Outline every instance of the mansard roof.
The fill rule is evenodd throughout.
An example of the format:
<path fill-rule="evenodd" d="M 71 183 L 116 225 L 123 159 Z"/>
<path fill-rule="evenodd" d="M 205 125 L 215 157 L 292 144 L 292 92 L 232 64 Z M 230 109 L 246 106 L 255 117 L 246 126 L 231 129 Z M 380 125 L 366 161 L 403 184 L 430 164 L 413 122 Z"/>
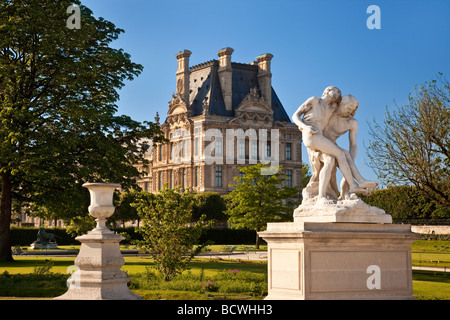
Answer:
<path fill-rule="evenodd" d="M 214 115 L 232 117 L 235 115 L 235 111 L 245 97 L 250 93 L 250 89 L 255 88 L 259 90 L 258 73 L 258 66 L 255 65 L 231 62 L 232 76 L 232 110 L 226 109 L 218 74 L 219 64 L 219 60 L 212 60 L 207 62 L 190 67 L 190 92 L 189 101 L 193 116 L 201 115 L 204 111 L 203 105 L 209 103 L 209 114 Z M 271 106 L 273 110 L 274 121 L 291 122 L 280 100 L 272 86 L 272 97 Z"/>

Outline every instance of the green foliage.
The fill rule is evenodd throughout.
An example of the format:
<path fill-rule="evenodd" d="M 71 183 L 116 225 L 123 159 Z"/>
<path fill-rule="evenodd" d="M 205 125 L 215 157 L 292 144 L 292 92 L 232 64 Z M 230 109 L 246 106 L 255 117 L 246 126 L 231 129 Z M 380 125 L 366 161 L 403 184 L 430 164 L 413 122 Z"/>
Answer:
<path fill-rule="evenodd" d="M 192 196 L 193 200 L 192 215 L 192 222 L 195 222 L 199 220 L 204 219 L 210 223 L 227 221 L 227 216 L 223 213 L 226 209 L 225 201 L 219 193 L 215 192 L 203 192 L 201 193 L 193 193 Z M 132 220 L 138 220 L 140 223 L 140 218 L 135 207 L 131 205 L 141 194 L 141 192 L 136 190 L 129 190 L 120 193 L 116 198 L 115 204 L 116 208 L 115 213 L 107 220 L 112 222 L 119 221 L 124 222 Z"/>
<path fill-rule="evenodd" d="M 124 115 L 116 115 L 117 110 L 118 90 L 141 73 L 144 67 L 131 61 L 130 55 L 121 50 L 109 46 L 124 31 L 103 18 L 95 18 L 91 10 L 81 4 L 79 0 L 27 0 L 0 0 L 0 179 L 2 191 L 0 201 L 0 260 L 11 260 L 8 233 L 13 199 L 18 207 L 28 207 L 31 213 L 46 219 L 58 217 L 69 220 L 73 217 L 87 215 L 90 194 L 81 186 L 85 182 L 109 182 L 120 183 L 125 190 L 136 186 L 136 177 L 140 174 L 134 165 L 140 161 L 146 162 L 144 155 L 147 151 L 148 138 L 156 143 L 165 141 L 158 125 L 148 122 L 140 123 Z M 81 29 L 69 29 L 66 25 L 68 7 L 73 4 L 81 7 Z"/>
<path fill-rule="evenodd" d="M 389 187 L 386 189 L 372 191 L 370 196 L 361 196 L 361 199 L 368 204 L 374 206 L 378 207 L 386 211 L 386 213 L 391 215 L 394 221 L 398 221 L 416 219 L 432 220 L 435 219 L 448 218 L 450 215 L 450 207 L 446 207 L 439 204 L 434 201 L 430 201 L 417 187 L 407 186 L 397 186 L 395 187 Z"/>
<path fill-rule="evenodd" d="M 234 177 L 237 184 L 233 185 L 236 188 L 226 197 L 227 201 L 227 210 L 225 213 L 230 216 L 228 222 L 232 228 L 245 228 L 254 230 L 258 232 L 265 229 L 268 222 L 283 221 L 289 221 L 292 217 L 293 208 L 297 206 L 298 202 L 294 200 L 298 197 L 299 189 L 295 187 L 291 188 L 284 186 L 283 183 L 286 179 L 285 175 L 281 171 L 281 167 L 279 167 L 277 173 L 270 175 L 265 175 L 261 174 L 263 168 L 269 168 L 261 163 L 253 166 L 239 168 L 245 174 L 241 177 Z M 257 248 L 259 245 L 259 237 L 257 236 L 256 242 Z"/>
<path fill-rule="evenodd" d="M 43 265 L 39 265 L 34 267 L 33 275 L 34 274 L 39 276 L 40 275 L 52 274 L 51 273 L 50 271 L 54 264 L 55 263 L 51 260 L 49 260 Z"/>
<path fill-rule="evenodd" d="M 86 216 L 80 216 L 72 217 L 72 218 L 66 228 L 67 233 L 73 237 L 80 236 L 87 233 L 88 231 L 92 230 L 95 226 L 95 218 L 89 215 L 84 215 Z"/>
<path fill-rule="evenodd" d="M 444 206 L 450 206 L 450 121 L 450 83 L 440 73 L 437 79 L 416 87 L 415 94 L 409 96 L 409 104 L 402 106 L 398 106 L 393 110 L 386 110 L 384 122 L 380 125 L 376 121 L 374 127 L 370 129 L 373 139 L 368 147 L 370 163 L 377 172 L 379 178 L 386 186 L 411 184 L 415 186 L 428 198 L 439 203 Z"/>
<path fill-rule="evenodd" d="M 187 268 L 190 261 L 202 248 L 202 245 L 193 249 L 194 245 L 197 244 L 202 230 L 202 222 L 201 220 L 189 227 L 192 220 L 193 197 L 190 191 L 181 192 L 181 187 L 174 189 L 165 188 L 161 190 L 159 194 L 154 194 L 142 192 L 133 205 L 136 207 L 138 213 L 142 220 L 142 225 L 139 230 L 143 237 L 140 246 L 148 250 L 155 260 L 156 268 L 163 274 L 166 281 L 170 281 L 173 277 Z"/>

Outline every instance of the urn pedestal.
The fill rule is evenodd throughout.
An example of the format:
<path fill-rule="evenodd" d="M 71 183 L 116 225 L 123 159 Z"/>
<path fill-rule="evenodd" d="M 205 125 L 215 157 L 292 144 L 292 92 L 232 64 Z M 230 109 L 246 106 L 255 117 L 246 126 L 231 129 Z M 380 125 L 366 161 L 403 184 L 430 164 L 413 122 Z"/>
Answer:
<path fill-rule="evenodd" d="M 269 223 L 267 229 L 259 234 L 268 244 L 268 295 L 266 299 L 298 300 L 341 299 L 349 300 L 358 299 L 413 299 L 412 286 L 411 245 L 419 236 L 412 232 L 409 225 L 361 223 L 313 222 L 294 222 L 292 223 Z"/>
<path fill-rule="evenodd" d="M 82 243 L 80 251 L 75 261 L 75 265 L 74 270 L 76 270 L 68 280 L 69 290 L 63 295 L 54 299 L 59 300 L 139 300 L 143 298 L 136 295 L 129 290 L 127 285 L 129 281 L 126 274 L 121 268 L 125 262 L 121 254 L 119 243 L 126 238 L 117 235 L 106 227 L 106 219 L 114 213 L 114 207 L 112 202 L 114 190 L 121 186 L 117 184 L 88 183 L 83 186 L 89 189 L 91 196 L 91 204 L 89 207 L 90 214 L 96 218 L 97 226 L 85 235 L 75 238 Z"/>

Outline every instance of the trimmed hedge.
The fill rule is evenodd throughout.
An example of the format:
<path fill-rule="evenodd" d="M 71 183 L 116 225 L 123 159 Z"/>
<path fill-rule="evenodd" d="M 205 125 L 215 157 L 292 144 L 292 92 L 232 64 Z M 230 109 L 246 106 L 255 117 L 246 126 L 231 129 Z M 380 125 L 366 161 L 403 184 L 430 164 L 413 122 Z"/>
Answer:
<path fill-rule="evenodd" d="M 420 240 L 437 240 L 446 241 L 450 241 L 450 234 L 421 234 L 419 241 Z"/>
<path fill-rule="evenodd" d="M 360 195 L 361 199 L 368 204 L 382 209 L 392 216 L 394 222 L 398 223 L 402 221 L 409 220 L 413 224 L 417 224 L 413 221 L 427 221 L 423 224 L 443 224 L 441 223 L 448 224 L 444 222 L 450 218 L 450 207 L 445 207 L 427 198 L 417 187 L 411 186 L 393 186 L 386 189 L 375 190 L 368 196 Z"/>
<path fill-rule="evenodd" d="M 256 231 L 252 230 L 244 229 L 232 229 L 224 228 L 222 229 L 210 229 L 204 230 L 200 239 L 200 243 L 204 243 L 209 240 L 214 242 L 214 244 L 233 245 L 242 245 L 240 244 L 249 245 L 254 245 L 256 241 Z M 260 238 L 260 244 L 265 244 L 264 240 Z"/>
<path fill-rule="evenodd" d="M 247 245 L 251 245 L 255 244 L 256 240 L 256 233 L 254 230 L 240 229 L 217 228 L 217 229 L 204 229 L 200 238 L 200 243 L 204 243 L 207 241 L 211 241 L 216 244 L 231 245 L 239 245 L 243 244 Z M 136 240 L 142 240 L 142 235 L 136 232 L 134 227 L 130 227 L 128 228 L 117 228 L 113 230 L 119 233 L 127 233 L 128 237 L 131 241 Z M 125 240 L 121 242 L 122 245 L 129 242 Z M 260 238 L 261 245 L 266 243 Z"/>
<path fill-rule="evenodd" d="M 230 245 L 254 245 L 256 240 L 256 234 L 255 230 L 218 228 L 216 229 L 207 229 L 203 231 L 200 239 L 200 243 L 204 243 L 209 240 L 215 243 L 213 244 Z M 36 240 L 39 228 L 19 227 L 11 227 L 11 240 L 12 246 L 20 245 L 21 246 L 28 246 Z M 78 245 L 80 244 L 75 238 L 68 234 L 67 234 L 65 229 L 57 228 L 46 228 L 46 232 L 54 233 L 57 237 L 57 241 L 58 245 Z M 134 227 L 130 227 L 128 228 L 119 228 L 112 230 L 118 233 L 126 233 L 131 241 L 136 240 L 142 240 L 142 236 L 136 232 Z M 439 235 L 423 234 L 421 236 L 421 240 L 450 240 L 450 235 Z M 129 241 L 123 240 L 120 244 L 129 244 Z M 260 244 L 265 244 L 264 240 L 260 238 Z"/>
<path fill-rule="evenodd" d="M 200 243 L 204 243 L 207 241 L 211 241 L 216 244 L 231 245 L 239 245 L 243 244 L 247 245 L 251 245 L 255 244 L 256 238 L 256 233 L 254 230 L 240 229 L 232 229 L 223 228 L 219 229 L 207 229 L 203 231 L 200 239 Z M 21 246 L 28 246 L 36 240 L 39 228 L 17 227 L 11 227 L 11 242 L 12 246 L 20 245 Z M 73 237 L 71 235 L 67 234 L 65 229 L 57 228 L 44 228 L 48 232 L 53 233 L 57 236 L 57 240 L 58 245 L 79 245 L 80 243 Z M 137 232 L 133 226 L 128 228 L 117 228 L 112 231 L 119 233 L 126 233 L 131 241 L 136 240 L 142 240 L 142 236 Z M 122 240 L 121 244 L 125 244 L 130 243 L 126 240 Z M 266 243 L 260 238 L 261 245 Z"/>

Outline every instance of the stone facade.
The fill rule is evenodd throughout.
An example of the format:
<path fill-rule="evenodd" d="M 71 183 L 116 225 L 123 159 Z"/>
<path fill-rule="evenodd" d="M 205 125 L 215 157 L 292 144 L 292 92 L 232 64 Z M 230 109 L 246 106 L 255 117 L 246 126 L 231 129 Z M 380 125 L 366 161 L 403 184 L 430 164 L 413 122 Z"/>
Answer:
<path fill-rule="evenodd" d="M 176 91 L 169 103 L 166 120 L 161 124 L 161 128 L 170 144 L 154 145 L 147 157 L 150 163 L 148 167 L 139 166 L 144 175 L 137 181 L 144 191 L 157 192 L 166 184 L 170 187 L 182 186 L 186 188 L 190 187 L 198 192 L 213 191 L 223 194 L 232 191 L 230 184 L 235 184 L 234 178 L 240 174 L 239 167 L 246 166 L 267 160 L 272 165 L 280 164 L 288 177 L 287 185 L 301 185 L 301 134 L 296 125 L 292 123 L 271 84 L 272 75 L 271 70 L 272 54 L 263 54 L 249 64 L 231 62 L 231 56 L 234 50 L 230 48 L 225 48 L 217 52 L 219 59 L 210 61 L 189 67 L 190 51 L 185 50 L 177 54 Z M 159 113 L 154 119 L 159 124 Z"/>
<path fill-rule="evenodd" d="M 66 223 L 62 219 L 52 220 L 45 220 L 38 217 L 36 217 L 29 215 L 24 211 L 26 210 L 21 210 L 23 211 L 19 214 L 14 215 L 13 218 L 12 224 L 25 227 L 32 227 L 59 228 L 63 228 L 67 227 Z"/>

